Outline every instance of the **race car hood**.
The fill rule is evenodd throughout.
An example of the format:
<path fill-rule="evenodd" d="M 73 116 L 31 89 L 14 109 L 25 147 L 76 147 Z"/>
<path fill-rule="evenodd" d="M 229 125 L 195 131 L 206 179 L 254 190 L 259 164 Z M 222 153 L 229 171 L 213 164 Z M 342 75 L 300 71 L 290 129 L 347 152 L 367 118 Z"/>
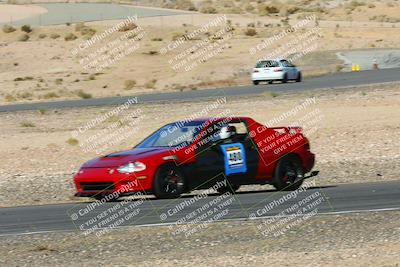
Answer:
<path fill-rule="evenodd" d="M 132 148 L 134 149 L 113 153 L 109 154 L 103 157 L 93 159 L 85 163 L 81 168 L 106 168 L 117 167 L 130 162 L 139 161 L 146 161 L 146 159 L 157 157 L 161 157 L 165 155 L 169 155 L 169 148 Z"/>

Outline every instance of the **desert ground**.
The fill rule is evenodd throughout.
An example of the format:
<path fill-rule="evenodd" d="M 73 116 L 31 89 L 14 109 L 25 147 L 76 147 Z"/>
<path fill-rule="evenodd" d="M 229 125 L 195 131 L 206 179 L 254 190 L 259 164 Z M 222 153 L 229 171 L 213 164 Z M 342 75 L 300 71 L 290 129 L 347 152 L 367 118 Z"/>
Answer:
<path fill-rule="evenodd" d="M 0 114 L 0 149 L 3 155 L 0 165 L 0 200 L 1 206 L 11 206 L 82 201 L 86 199 L 73 197 L 75 190 L 71 179 L 85 161 L 112 152 L 131 148 L 146 136 L 166 123 L 184 119 L 191 115 L 195 115 L 214 104 L 215 99 L 204 102 L 178 103 L 180 109 L 176 109 L 176 103 L 143 104 L 133 105 L 126 111 L 129 116 L 135 116 L 134 125 L 128 127 L 125 114 L 115 115 L 81 133 L 79 129 L 84 128 L 90 122 L 114 109 L 114 107 L 98 107 L 75 109 L 43 110 L 16 112 Z M 311 149 L 317 156 L 316 170 L 321 170 L 320 175 L 314 178 L 318 185 L 395 180 L 399 180 L 400 170 L 400 157 L 398 140 L 400 136 L 400 116 L 398 112 L 400 101 L 400 83 L 390 83 L 364 87 L 307 91 L 299 93 L 295 92 L 282 94 L 270 93 L 246 98 L 228 99 L 225 103 L 209 109 L 203 116 L 214 116 L 235 115 L 252 117 L 256 120 L 265 123 L 302 103 L 307 99 L 315 97 L 315 103 L 296 115 L 281 121 L 279 125 L 302 125 L 311 143 Z M 270 186 L 258 186 L 243 187 L 243 190 L 260 190 Z M 128 129 L 129 135 L 118 134 L 121 129 Z M 103 140 L 99 144 L 93 140 Z M 307 120 L 300 119 L 309 116 Z"/>
<path fill-rule="evenodd" d="M 77 232 L 40 234 L 3 237 L 0 246 L 0 265 L 5 266 L 83 266 L 92 266 L 96 264 L 104 266 L 178 266 L 236 266 L 240 265 L 253 266 L 322 266 L 359 266 L 374 267 L 378 266 L 395 267 L 399 265 L 400 212 L 382 212 L 380 213 L 366 213 L 342 215 L 324 215 L 311 218 L 302 225 L 292 229 L 287 234 L 274 238 L 266 238 L 259 233 L 257 227 L 260 221 L 233 222 L 218 222 L 210 225 L 202 231 L 189 237 L 171 235 L 171 230 L 168 226 L 154 227 L 126 227 L 114 230 L 101 238 L 91 235 L 85 236 Z"/>
<path fill-rule="evenodd" d="M 216 10 L 210 10 L 201 6 L 188 15 L 147 18 L 138 18 L 134 27 L 115 32 L 95 45 L 76 53 L 82 43 L 94 36 L 102 34 L 121 21 L 107 21 L 51 26 L 31 27 L 31 31 L 15 26 L 13 31 L 3 29 L 0 33 L 0 51 L 2 58 L 0 65 L 0 104 L 6 104 L 24 102 L 85 98 L 188 90 L 249 84 L 251 71 L 258 59 L 271 55 L 272 51 L 287 51 L 286 43 L 291 43 L 295 55 L 299 55 L 294 61 L 303 71 L 304 76 L 313 76 L 347 70 L 343 61 L 336 56 L 336 52 L 357 49 L 366 49 L 372 53 L 377 49 L 399 48 L 400 3 L 396 1 L 368 1 L 368 3 L 339 1 L 329 1 L 318 7 L 315 1 L 305 1 L 303 8 L 297 9 L 284 8 L 277 1 L 273 10 L 248 0 L 246 4 L 234 3 L 235 9 L 224 8 L 229 1 L 212 3 Z M 132 38 L 137 46 L 134 51 L 101 68 L 85 68 L 84 60 L 120 37 L 132 31 Z M 174 68 L 174 58 L 181 58 L 183 53 L 206 39 L 217 48 L 217 53 L 206 52 L 211 56 L 201 60 L 192 69 Z M 279 35 L 291 26 L 297 25 L 310 15 L 315 15 L 316 20 L 310 21 L 298 30 L 290 33 L 253 54 L 248 50 L 256 47 L 268 38 Z M 223 21 L 189 39 L 190 34 L 222 16 L 226 16 Z M 174 44 L 180 38 L 186 38 L 184 43 L 164 54 L 163 49 Z M 0 15 L 5 14 L 8 7 L 0 5 Z M 98 58 L 108 55 L 103 51 L 96 54 Z M 228 26 L 231 30 L 221 34 L 217 34 Z M 211 1 L 204 1 L 204 6 L 209 7 Z M 181 8 L 190 10 L 190 6 L 183 5 Z M 164 5 L 169 8 L 180 8 L 176 6 Z M 12 8 L 29 8 L 21 5 Z"/>

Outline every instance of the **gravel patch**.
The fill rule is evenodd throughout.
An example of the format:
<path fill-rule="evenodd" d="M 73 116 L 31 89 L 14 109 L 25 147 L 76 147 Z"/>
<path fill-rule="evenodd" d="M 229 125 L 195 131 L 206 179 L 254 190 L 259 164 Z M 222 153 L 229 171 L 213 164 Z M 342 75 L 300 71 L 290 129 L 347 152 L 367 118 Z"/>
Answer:
<path fill-rule="evenodd" d="M 127 227 L 112 231 L 98 239 L 95 235 L 84 236 L 76 232 L 4 237 L 0 245 L 0 266 L 91 266 L 99 264 L 106 266 L 217 266 L 237 266 L 242 263 L 251 266 L 264 266 L 266 262 L 271 266 L 399 266 L 400 212 L 381 212 L 379 213 L 364 213 L 340 216 L 336 215 L 315 216 L 306 221 L 300 226 L 292 228 L 283 235 L 275 238 L 265 237 L 256 229 L 261 221 L 229 222 L 212 223 L 201 231 L 188 237 L 182 235 L 172 236 L 173 227 Z"/>

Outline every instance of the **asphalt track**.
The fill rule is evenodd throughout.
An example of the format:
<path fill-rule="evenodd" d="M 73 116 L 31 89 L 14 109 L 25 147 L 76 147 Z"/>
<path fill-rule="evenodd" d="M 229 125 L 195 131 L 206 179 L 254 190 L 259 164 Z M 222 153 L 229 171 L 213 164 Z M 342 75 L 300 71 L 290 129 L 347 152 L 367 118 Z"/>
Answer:
<path fill-rule="evenodd" d="M 256 86 L 244 86 L 198 90 L 194 90 L 179 92 L 162 93 L 154 94 L 145 94 L 132 96 L 99 98 L 89 99 L 60 101 L 6 105 L 0 106 L 0 112 L 8 112 L 28 110 L 49 109 L 74 108 L 93 106 L 102 106 L 123 104 L 129 99 L 133 97 L 137 97 L 138 103 L 170 102 L 183 101 L 195 101 L 209 99 L 217 97 L 235 97 L 255 95 L 261 94 L 265 92 L 293 92 L 326 88 L 333 90 L 339 88 L 351 86 L 372 85 L 376 83 L 380 83 L 400 81 L 400 68 L 374 70 L 357 72 L 341 73 L 306 79 L 302 83 L 273 84 L 269 85 L 263 84 Z"/>
<path fill-rule="evenodd" d="M 86 230 L 105 218 L 109 218 L 125 208 L 125 213 L 120 218 L 132 213 L 131 217 L 118 226 L 144 226 L 173 224 L 184 217 L 189 218 L 191 213 L 198 215 L 221 205 L 220 211 L 228 209 L 228 213 L 217 220 L 246 220 L 250 217 L 263 218 L 270 218 L 291 207 L 308 197 L 310 201 L 303 204 L 302 208 L 316 200 L 316 198 L 311 199 L 310 196 L 317 196 L 323 200 L 312 208 L 317 208 L 317 216 L 323 214 L 338 214 L 395 210 L 400 210 L 400 181 L 385 182 L 353 184 L 318 187 L 312 187 L 300 193 L 295 197 L 288 198 L 289 192 L 280 192 L 272 190 L 246 192 L 242 192 L 229 197 L 223 198 L 219 195 L 213 194 L 201 197 L 185 196 L 179 199 L 169 200 L 161 200 L 149 199 L 144 201 L 134 200 L 101 204 L 88 212 L 88 206 L 93 202 L 83 203 L 61 204 L 37 206 L 29 206 L 6 208 L 0 208 L 0 236 L 53 232 L 76 231 L 80 228 Z M 264 209 L 274 202 L 278 204 L 283 197 L 287 199 L 283 202 L 270 209 Z M 91 218 L 100 218 L 100 214 L 107 215 L 95 223 L 88 223 Z M 182 203 L 191 201 L 190 205 L 179 208 Z M 222 206 L 231 199 L 229 205 Z M 199 221 L 204 221 L 212 217 L 207 217 Z M 118 210 L 116 205 L 122 206 Z M 207 204 L 209 208 L 203 209 Z"/>

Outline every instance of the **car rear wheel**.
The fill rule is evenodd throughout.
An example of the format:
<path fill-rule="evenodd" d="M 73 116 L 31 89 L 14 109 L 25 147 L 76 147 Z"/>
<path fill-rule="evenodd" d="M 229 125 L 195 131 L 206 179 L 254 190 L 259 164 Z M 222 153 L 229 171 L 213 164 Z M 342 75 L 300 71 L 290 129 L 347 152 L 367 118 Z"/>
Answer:
<path fill-rule="evenodd" d="M 299 70 L 296 80 L 296 82 L 301 82 L 302 80 L 302 75 L 300 71 Z"/>
<path fill-rule="evenodd" d="M 259 81 L 254 80 L 253 83 L 254 85 L 258 85 L 259 83 Z"/>
<path fill-rule="evenodd" d="M 290 154 L 280 159 L 276 167 L 273 179 L 273 183 L 274 187 L 278 190 L 289 191 L 298 189 L 302 184 L 304 180 L 304 172 L 303 167 L 299 158 L 296 155 Z"/>
<path fill-rule="evenodd" d="M 168 164 L 160 167 L 157 172 L 154 180 L 153 187 L 153 191 L 154 195 L 158 198 L 176 198 L 180 196 L 184 192 L 185 186 L 185 180 L 183 175 L 179 168 L 173 164 Z"/>

